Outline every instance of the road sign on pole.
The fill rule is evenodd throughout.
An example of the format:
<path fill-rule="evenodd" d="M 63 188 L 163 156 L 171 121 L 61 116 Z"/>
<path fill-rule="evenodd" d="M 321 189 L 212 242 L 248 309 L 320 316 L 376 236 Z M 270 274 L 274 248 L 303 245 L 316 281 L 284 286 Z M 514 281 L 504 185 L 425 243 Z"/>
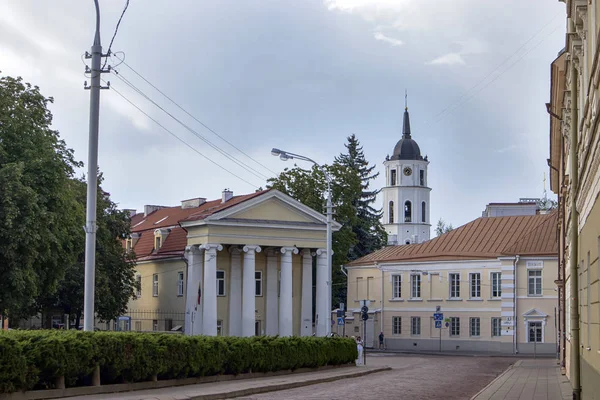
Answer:
<path fill-rule="evenodd" d="M 434 313 L 433 318 L 434 316 L 434 321 L 439 322 L 443 321 L 443 313 Z M 437 328 L 437 323 L 436 326 Z M 440 327 L 441 329 L 441 326 Z"/>
<path fill-rule="evenodd" d="M 435 328 L 441 329 L 442 327 L 442 321 L 437 321 L 436 319 L 435 324 Z"/>
<path fill-rule="evenodd" d="M 337 324 L 340 325 L 340 326 L 345 324 L 344 318 L 342 317 L 338 317 L 337 320 Z"/>

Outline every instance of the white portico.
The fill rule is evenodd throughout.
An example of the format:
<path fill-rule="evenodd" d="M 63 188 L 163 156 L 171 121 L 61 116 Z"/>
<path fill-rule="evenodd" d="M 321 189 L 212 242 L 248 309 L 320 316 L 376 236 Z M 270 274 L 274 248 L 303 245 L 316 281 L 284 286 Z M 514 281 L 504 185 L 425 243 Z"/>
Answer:
<path fill-rule="evenodd" d="M 313 332 L 313 300 L 318 304 L 326 299 L 313 299 L 313 266 L 317 270 L 316 293 L 325 293 L 330 296 L 331 278 L 322 274 L 327 268 L 326 249 L 326 217 L 320 214 L 276 190 L 270 190 L 208 215 L 204 212 L 192 213 L 180 221 L 180 226 L 187 231 L 185 254 L 187 262 L 185 309 L 185 334 L 190 335 L 228 335 L 235 336 L 274 335 L 288 336 L 297 335 L 310 336 Z M 334 222 L 334 230 L 339 229 L 340 225 Z M 321 317 L 329 319 L 328 315 Z"/>
<path fill-rule="evenodd" d="M 430 239 L 430 189 L 427 185 L 427 169 L 429 162 L 427 157 L 422 157 L 419 146 L 411 136 L 408 108 L 404 110 L 403 125 L 403 137 L 396 145 L 391 157 L 387 157 L 384 163 L 386 174 L 386 185 L 382 188 L 383 204 L 382 224 L 388 235 L 389 245 L 397 245 L 420 243 Z"/>

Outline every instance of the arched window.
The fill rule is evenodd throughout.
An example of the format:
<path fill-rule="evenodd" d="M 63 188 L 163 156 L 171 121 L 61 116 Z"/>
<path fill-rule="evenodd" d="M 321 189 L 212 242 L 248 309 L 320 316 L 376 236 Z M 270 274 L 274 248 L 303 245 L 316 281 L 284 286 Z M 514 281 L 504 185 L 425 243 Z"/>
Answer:
<path fill-rule="evenodd" d="M 411 222 L 412 209 L 410 201 L 406 201 L 404 207 L 404 221 L 407 222 Z"/>
<path fill-rule="evenodd" d="M 394 223 L 394 203 L 395 202 L 391 201 L 389 203 L 389 222 L 390 224 Z"/>
<path fill-rule="evenodd" d="M 426 204 L 423 200 L 422 205 L 422 211 L 421 209 L 422 215 L 422 222 L 426 222 Z"/>

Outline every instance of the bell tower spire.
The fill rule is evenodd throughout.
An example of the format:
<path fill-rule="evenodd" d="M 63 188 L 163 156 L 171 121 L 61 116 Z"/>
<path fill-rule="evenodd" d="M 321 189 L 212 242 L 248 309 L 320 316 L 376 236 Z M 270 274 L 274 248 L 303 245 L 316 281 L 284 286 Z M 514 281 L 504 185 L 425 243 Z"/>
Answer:
<path fill-rule="evenodd" d="M 407 92 L 405 89 L 405 109 L 403 119 L 403 130 L 402 128 L 403 139 L 411 139 L 410 123 L 407 102 Z"/>

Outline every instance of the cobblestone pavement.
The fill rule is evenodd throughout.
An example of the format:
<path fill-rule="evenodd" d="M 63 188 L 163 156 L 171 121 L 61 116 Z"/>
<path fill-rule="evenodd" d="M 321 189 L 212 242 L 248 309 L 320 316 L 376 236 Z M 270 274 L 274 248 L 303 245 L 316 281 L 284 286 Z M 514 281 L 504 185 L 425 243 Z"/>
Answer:
<path fill-rule="evenodd" d="M 382 400 L 423 400 L 427 399 L 468 400 L 506 370 L 516 360 L 511 358 L 489 357 L 418 356 L 412 355 L 390 355 L 379 354 L 370 356 L 367 360 L 368 365 L 387 365 L 393 368 L 391 371 L 329 383 L 313 385 L 300 388 L 239 398 L 237 400 L 307 400 L 314 399 L 367 400 L 371 399 Z"/>

